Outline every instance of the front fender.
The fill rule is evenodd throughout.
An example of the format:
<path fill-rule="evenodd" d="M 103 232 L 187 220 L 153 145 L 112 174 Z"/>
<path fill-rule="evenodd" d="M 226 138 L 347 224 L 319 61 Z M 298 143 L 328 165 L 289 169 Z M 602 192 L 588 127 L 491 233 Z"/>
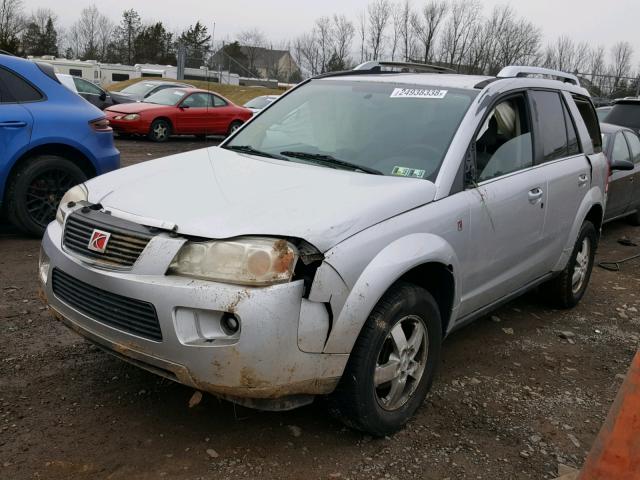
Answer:
<path fill-rule="evenodd" d="M 344 304 L 336 318 L 330 335 L 324 349 L 324 353 L 349 353 L 370 313 L 387 290 L 402 276 L 414 268 L 427 263 L 439 263 L 452 268 L 454 272 L 458 271 L 459 263 L 456 255 L 451 245 L 442 238 L 432 234 L 422 233 L 408 235 L 393 242 L 380 251 L 366 267 L 362 272 L 348 295 Z M 453 304 L 456 309 L 459 302 L 459 293 L 458 276 L 454 276 L 456 284 Z"/>
<path fill-rule="evenodd" d="M 588 214 L 594 206 L 599 206 L 602 211 L 602 215 L 604 215 L 605 205 L 605 200 L 601 189 L 593 186 L 583 199 L 573 224 L 566 244 L 558 261 L 552 270 L 556 272 L 562 271 L 566 266 L 573 251 L 580 230 Z M 600 218 L 600 225 L 602 225 L 602 218 Z"/>

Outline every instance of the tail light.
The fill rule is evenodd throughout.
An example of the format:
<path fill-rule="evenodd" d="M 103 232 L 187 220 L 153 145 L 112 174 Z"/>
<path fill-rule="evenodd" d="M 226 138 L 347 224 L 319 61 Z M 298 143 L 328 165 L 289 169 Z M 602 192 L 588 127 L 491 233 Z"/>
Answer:
<path fill-rule="evenodd" d="M 112 132 L 112 129 L 109 122 L 106 118 L 101 118 L 89 122 L 89 124 L 93 129 L 94 131 L 99 132 Z"/>

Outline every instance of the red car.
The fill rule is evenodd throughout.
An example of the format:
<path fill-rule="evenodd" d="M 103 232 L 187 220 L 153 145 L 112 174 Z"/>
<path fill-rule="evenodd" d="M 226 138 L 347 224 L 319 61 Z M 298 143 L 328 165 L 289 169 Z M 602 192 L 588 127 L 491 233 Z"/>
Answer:
<path fill-rule="evenodd" d="M 229 135 L 253 116 L 249 109 L 238 106 L 226 99 L 209 91 L 193 88 L 168 88 L 151 95 L 143 102 L 120 104 L 107 108 L 105 113 L 114 131 L 124 135 L 134 134 L 147 135 L 149 139 L 158 142 L 166 141 L 171 135 Z"/>

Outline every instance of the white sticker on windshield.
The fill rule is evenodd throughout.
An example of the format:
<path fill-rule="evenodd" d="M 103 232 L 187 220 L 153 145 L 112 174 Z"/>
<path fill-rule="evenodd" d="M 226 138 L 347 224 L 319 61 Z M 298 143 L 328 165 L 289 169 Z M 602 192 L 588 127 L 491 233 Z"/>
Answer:
<path fill-rule="evenodd" d="M 408 168 L 409 167 L 394 166 L 392 171 L 392 175 L 397 176 L 417 178 L 424 178 L 425 170 Z"/>
<path fill-rule="evenodd" d="M 394 98 L 418 98 L 437 99 L 441 99 L 445 97 L 448 91 L 447 90 L 433 89 L 405 88 L 395 88 L 389 97 Z"/>

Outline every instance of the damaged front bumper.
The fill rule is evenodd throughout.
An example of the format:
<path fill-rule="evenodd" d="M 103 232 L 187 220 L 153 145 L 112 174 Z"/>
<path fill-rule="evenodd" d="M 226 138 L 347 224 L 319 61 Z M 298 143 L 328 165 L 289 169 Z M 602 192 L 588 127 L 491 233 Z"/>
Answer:
<path fill-rule="evenodd" d="M 250 288 L 164 275 L 167 266 L 184 241 L 161 234 L 151 241 L 131 270 L 126 272 L 107 269 L 85 262 L 63 250 L 61 226 L 54 222 L 47 228 L 41 249 L 50 267 L 40 274 L 46 300 L 55 316 L 71 329 L 112 353 L 138 366 L 186 385 L 212 393 L 249 406 L 265 409 L 288 409 L 308 402 L 316 395 L 330 393 L 336 386 L 348 359 L 346 354 L 304 353 L 299 346 L 299 326 L 306 312 L 312 312 L 303 296 L 303 282 L 299 281 L 262 288 Z M 98 306 L 101 292 L 151 304 L 156 314 L 162 339 L 151 339 L 98 320 L 74 303 L 73 295 L 79 295 L 78 302 L 89 302 L 82 297 L 82 290 L 53 293 L 53 271 L 62 272 L 96 296 L 91 302 Z M 222 319 L 231 314 L 241 325 L 235 333 L 221 327 Z"/>

